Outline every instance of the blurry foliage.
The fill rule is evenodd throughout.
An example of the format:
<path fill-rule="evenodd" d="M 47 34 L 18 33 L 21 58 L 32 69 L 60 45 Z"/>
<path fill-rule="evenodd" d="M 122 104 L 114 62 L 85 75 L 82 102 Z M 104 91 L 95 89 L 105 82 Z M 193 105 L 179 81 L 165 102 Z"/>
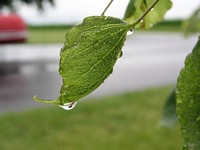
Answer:
<path fill-rule="evenodd" d="M 186 36 L 193 33 L 197 33 L 200 32 L 200 5 L 199 8 L 197 8 L 191 16 L 192 17 L 190 17 L 185 21 L 184 21 L 182 25 L 183 25 L 184 32 Z"/>
<path fill-rule="evenodd" d="M 172 6 L 172 2 L 169 0 L 160 0 L 156 5 L 144 18 L 141 23 L 136 26 L 136 28 L 140 28 L 147 29 L 152 27 L 159 22 L 161 22 L 163 19 L 165 14 Z M 128 5 L 124 16 L 124 20 L 125 20 L 130 23 L 134 22 L 135 20 L 141 16 L 154 1 L 155 0 L 130 0 L 130 1 Z"/>
<path fill-rule="evenodd" d="M 46 2 L 51 3 L 49 4 L 54 5 L 54 0 L 0 0 L 0 10 L 4 9 L 2 8 L 7 8 L 11 10 L 12 11 L 16 11 L 16 4 L 19 3 L 23 3 L 28 5 L 32 5 L 35 4 L 38 8 L 39 10 L 43 10 L 44 6 Z"/>
<path fill-rule="evenodd" d="M 177 122 L 176 107 L 176 92 L 175 92 L 176 90 L 174 89 L 167 98 L 163 108 L 162 119 L 161 117 L 160 125 L 166 127 L 171 127 L 175 126 L 175 125 Z"/>

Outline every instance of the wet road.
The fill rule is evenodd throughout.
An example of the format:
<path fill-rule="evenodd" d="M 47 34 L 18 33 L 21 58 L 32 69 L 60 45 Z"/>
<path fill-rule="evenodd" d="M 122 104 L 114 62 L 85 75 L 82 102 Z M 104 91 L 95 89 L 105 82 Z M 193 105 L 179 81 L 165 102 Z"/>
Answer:
<path fill-rule="evenodd" d="M 154 34 L 150 33 L 139 33 L 128 37 L 123 50 L 123 57 L 118 60 L 114 68 L 113 74 L 96 90 L 87 97 L 94 97 L 129 91 L 137 90 L 149 87 L 169 84 L 173 84 L 175 83 L 180 70 L 183 65 L 185 57 L 193 48 L 197 40 L 197 36 L 193 36 L 185 39 L 181 34 L 158 33 Z M 33 101 L 32 97 L 36 95 L 41 98 L 56 98 L 59 94 L 60 87 L 62 83 L 61 78 L 58 73 L 59 51 L 63 44 L 37 45 L 22 45 L 18 44 L 16 45 L 0 45 L 0 113 L 11 111 L 22 110 L 34 107 L 46 106 L 45 104 L 41 104 Z"/>

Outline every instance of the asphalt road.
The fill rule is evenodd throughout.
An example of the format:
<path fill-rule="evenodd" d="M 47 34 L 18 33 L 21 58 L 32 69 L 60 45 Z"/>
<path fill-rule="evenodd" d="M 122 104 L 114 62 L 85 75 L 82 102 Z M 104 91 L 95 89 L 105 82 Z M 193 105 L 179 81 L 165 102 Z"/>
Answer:
<path fill-rule="evenodd" d="M 185 57 L 193 48 L 197 40 L 197 36 L 195 35 L 185 39 L 181 34 L 175 33 L 140 33 L 134 34 L 128 37 L 124 47 L 123 48 L 123 56 L 117 61 L 112 74 L 100 87 L 87 97 L 96 97 L 121 93 L 128 91 L 140 90 L 148 87 L 159 86 L 169 84 L 175 84 L 180 70 L 183 66 Z M 23 110 L 33 107 L 47 106 L 45 104 L 41 104 L 33 101 L 32 97 L 36 95 L 41 98 L 56 98 L 59 94 L 60 87 L 62 83 L 62 80 L 58 73 L 59 51 L 63 44 L 36 45 L 38 44 L 31 45 L 27 44 L 23 45 L 18 44 L 16 45 L 0 45 L 0 113 Z"/>

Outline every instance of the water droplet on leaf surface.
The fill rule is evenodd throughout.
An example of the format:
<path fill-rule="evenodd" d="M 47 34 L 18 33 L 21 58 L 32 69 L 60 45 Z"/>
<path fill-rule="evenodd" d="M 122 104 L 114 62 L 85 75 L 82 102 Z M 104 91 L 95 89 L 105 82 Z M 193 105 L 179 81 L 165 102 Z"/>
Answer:
<path fill-rule="evenodd" d="M 70 110 L 74 108 L 76 106 L 77 102 L 69 102 L 71 103 L 66 103 L 62 105 L 58 105 L 61 107 L 66 110 Z"/>
<path fill-rule="evenodd" d="M 123 56 L 123 52 L 121 51 L 118 56 L 118 58 L 122 57 Z"/>
<path fill-rule="evenodd" d="M 141 20 L 141 22 L 144 22 L 144 20 Z"/>
<path fill-rule="evenodd" d="M 200 122 L 200 115 L 197 119 L 197 122 Z"/>
<path fill-rule="evenodd" d="M 131 28 L 127 33 L 127 36 L 131 35 L 132 33 L 133 35 L 134 29 Z"/>

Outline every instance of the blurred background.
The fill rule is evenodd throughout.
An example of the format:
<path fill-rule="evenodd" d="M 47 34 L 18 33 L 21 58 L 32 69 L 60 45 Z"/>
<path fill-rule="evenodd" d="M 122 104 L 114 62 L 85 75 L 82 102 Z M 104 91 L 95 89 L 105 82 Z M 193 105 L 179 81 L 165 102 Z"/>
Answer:
<path fill-rule="evenodd" d="M 16 1 L 2 0 L 0 2 L 0 149 L 19 149 L 89 149 L 135 149 L 139 150 L 150 149 L 180 149 L 182 142 L 179 136 L 179 131 L 177 127 L 169 131 L 168 129 L 159 130 L 157 125 L 161 114 L 162 106 L 166 97 L 175 86 L 179 73 L 184 64 L 184 60 L 188 53 L 190 53 L 198 38 L 198 32 L 194 33 L 189 36 L 184 36 L 184 21 L 190 17 L 200 4 L 199 0 L 186 1 L 176 0 L 172 0 L 173 4 L 172 9 L 168 11 L 163 22 L 148 30 L 136 30 L 132 35 L 128 36 L 123 49 L 123 56 L 117 61 L 112 74 L 99 88 L 80 101 L 88 100 L 85 102 L 81 102 L 72 111 L 67 112 L 56 106 L 49 106 L 44 104 L 38 103 L 33 100 L 34 95 L 47 99 L 52 99 L 57 97 L 62 84 L 62 80 L 58 73 L 59 61 L 59 54 L 65 39 L 65 32 L 75 24 L 81 23 L 86 16 L 96 15 L 100 15 L 104 8 L 108 2 L 107 0 L 94 1 L 90 0 L 53 0 L 34 1 L 28 0 Z M 106 15 L 122 18 L 129 0 L 115 0 L 107 12 Z M 172 142 L 166 140 L 171 139 Z"/>

